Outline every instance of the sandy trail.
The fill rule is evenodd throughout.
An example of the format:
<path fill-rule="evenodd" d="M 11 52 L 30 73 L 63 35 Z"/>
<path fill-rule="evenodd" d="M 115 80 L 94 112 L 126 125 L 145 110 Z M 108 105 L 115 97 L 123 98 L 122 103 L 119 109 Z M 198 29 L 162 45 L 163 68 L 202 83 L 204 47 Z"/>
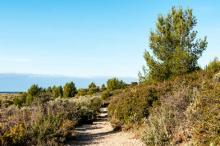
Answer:
<path fill-rule="evenodd" d="M 144 146 L 144 144 L 139 139 L 135 139 L 133 134 L 132 133 L 122 132 L 123 131 L 118 132 L 114 132 L 113 129 L 110 124 L 107 120 L 106 115 L 107 117 L 106 113 L 103 113 L 99 116 L 103 117 L 90 125 L 84 125 L 80 127 L 76 128 L 78 135 L 76 139 L 69 145 L 74 146 L 85 146 L 83 145 L 90 146 Z M 106 111 L 105 109 L 102 111 Z"/>

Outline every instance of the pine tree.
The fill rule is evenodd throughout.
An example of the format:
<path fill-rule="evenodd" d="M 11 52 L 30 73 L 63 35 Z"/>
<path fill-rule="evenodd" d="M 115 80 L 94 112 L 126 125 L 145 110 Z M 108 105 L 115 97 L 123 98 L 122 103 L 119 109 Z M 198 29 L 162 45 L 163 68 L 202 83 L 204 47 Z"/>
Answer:
<path fill-rule="evenodd" d="M 68 83 L 67 83 L 64 85 L 63 94 L 64 97 L 74 97 L 77 92 L 77 90 L 74 83 L 72 82 Z"/>
<path fill-rule="evenodd" d="M 99 91 L 99 88 L 100 87 L 96 86 L 96 84 L 92 82 L 92 83 L 89 84 L 88 88 L 88 92 L 89 94 L 93 94 Z"/>
<path fill-rule="evenodd" d="M 182 8 L 176 9 L 174 6 L 169 14 L 165 16 L 160 15 L 157 20 L 156 26 L 156 30 L 151 32 L 149 40 L 150 44 L 150 49 L 152 50 L 153 56 L 146 50 L 144 54 L 144 58 L 147 64 L 148 69 L 143 69 L 145 73 L 144 75 L 139 75 L 141 80 L 147 80 L 160 81 L 169 78 L 174 75 L 180 75 L 186 73 L 191 72 L 199 68 L 197 61 L 201 56 L 203 51 L 206 49 L 207 45 L 206 37 L 203 39 L 197 39 L 197 31 L 194 30 L 195 25 L 196 27 L 197 22 L 196 18 L 192 15 L 192 9 L 183 10 Z"/>

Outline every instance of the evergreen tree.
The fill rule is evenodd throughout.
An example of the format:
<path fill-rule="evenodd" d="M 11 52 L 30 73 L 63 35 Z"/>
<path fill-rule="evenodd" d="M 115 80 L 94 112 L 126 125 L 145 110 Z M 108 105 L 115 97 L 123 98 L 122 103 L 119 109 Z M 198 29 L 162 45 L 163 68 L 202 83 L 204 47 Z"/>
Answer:
<path fill-rule="evenodd" d="M 102 84 L 101 89 L 101 91 L 105 91 L 107 89 L 105 85 L 106 84 Z"/>
<path fill-rule="evenodd" d="M 63 90 L 62 86 L 57 86 L 59 87 L 53 86 L 52 91 L 53 96 L 56 97 L 62 97 L 63 95 Z"/>
<path fill-rule="evenodd" d="M 34 84 L 28 89 L 27 94 L 32 97 L 35 96 L 37 96 L 42 90 L 43 89 L 38 86 L 39 85 Z"/>
<path fill-rule="evenodd" d="M 107 82 L 107 89 L 111 91 L 116 89 L 120 89 L 125 87 L 126 85 L 126 83 L 121 80 L 120 80 L 116 78 L 111 78 L 113 79 L 109 79 Z"/>
<path fill-rule="evenodd" d="M 68 83 L 67 83 L 64 85 L 63 94 L 64 97 L 74 97 L 77 92 L 77 90 L 74 83 L 72 82 Z"/>
<path fill-rule="evenodd" d="M 206 49 L 207 45 L 206 37 L 203 39 L 197 39 L 197 31 L 194 30 L 195 25 L 196 27 L 197 22 L 196 18 L 192 15 L 192 9 L 183 10 L 182 8 L 176 9 L 174 6 L 169 14 L 166 16 L 159 15 L 156 25 L 156 30 L 151 32 L 149 40 L 150 44 L 150 49 L 152 50 L 153 56 L 147 51 L 145 51 L 144 57 L 148 67 L 148 69 L 144 68 L 144 75 L 140 74 L 139 75 L 141 81 L 146 80 L 150 80 L 159 81 L 167 79 L 173 75 L 178 75 L 190 72 L 195 70 L 199 68 L 197 61 L 201 56 L 203 51 Z"/>
<path fill-rule="evenodd" d="M 97 86 L 96 85 L 96 84 L 92 82 L 93 83 L 89 84 L 88 88 L 88 92 L 89 94 L 93 94 L 99 91 L 99 87 Z"/>

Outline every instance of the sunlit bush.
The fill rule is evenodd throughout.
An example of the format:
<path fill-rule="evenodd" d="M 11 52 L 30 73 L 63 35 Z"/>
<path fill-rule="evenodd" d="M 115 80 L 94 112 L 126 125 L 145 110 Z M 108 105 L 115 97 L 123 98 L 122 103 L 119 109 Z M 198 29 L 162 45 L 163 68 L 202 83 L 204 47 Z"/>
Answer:
<path fill-rule="evenodd" d="M 141 121 L 142 119 L 147 117 L 149 113 L 149 108 L 154 104 L 155 104 L 158 98 L 157 86 L 152 86 L 138 86 L 133 88 L 129 88 L 126 90 L 122 91 L 122 93 L 115 96 L 114 96 L 110 102 L 108 110 L 109 112 L 109 117 L 112 124 L 115 128 L 123 127 L 131 123 L 137 123 Z"/>
<path fill-rule="evenodd" d="M 212 82 L 213 81 L 207 81 L 206 85 L 200 92 L 193 103 L 189 108 L 188 112 L 187 113 L 188 117 L 192 124 L 191 129 L 192 127 L 192 135 L 193 143 L 196 145 L 220 145 L 220 123 L 219 125 L 220 119 L 219 120 L 220 114 L 220 85 L 218 82 L 217 84 Z"/>
<path fill-rule="evenodd" d="M 98 97 L 81 97 L 77 99 L 71 98 L 66 99 L 61 98 L 57 98 L 54 100 L 48 100 L 37 102 L 34 101 L 31 105 L 20 107 L 13 105 L 7 108 L 1 109 L 0 126 L 0 145 L 60 145 L 64 145 L 67 140 L 75 135 L 75 126 L 85 123 L 91 122 L 96 119 L 96 115 L 98 114 L 101 103 L 101 99 Z M 39 99 L 43 100 L 43 97 L 39 96 Z"/>

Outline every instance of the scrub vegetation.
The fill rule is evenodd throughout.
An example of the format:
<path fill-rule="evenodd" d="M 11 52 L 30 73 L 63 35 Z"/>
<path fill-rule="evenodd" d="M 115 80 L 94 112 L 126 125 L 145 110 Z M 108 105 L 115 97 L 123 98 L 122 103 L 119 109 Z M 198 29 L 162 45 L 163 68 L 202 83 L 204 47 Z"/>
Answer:
<path fill-rule="evenodd" d="M 113 96 L 109 106 L 109 118 L 113 126 L 117 129 L 125 130 L 138 128 L 145 130 L 142 134 L 142 139 L 147 146 L 165 146 L 186 144 L 196 146 L 205 146 L 209 145 L 215 146 L 220 145 L 220 89 L 220 61 L 216 58 L 203 69 L 199 67 L 197 62 L 202 53 L 206 48 L 207 45 L 206 36 L 203 40 L 196 37 L 197 32 L 194 28 L 198 22 L 190 9 L 185 10 L 173 7 L 169 13 L 165 16 L 161 14 L 158 18 L 156 26 L 156 30 L 151 32 L 149 40 L 153 55 L 146 51 L 144 55 L 147 65 L 139 75 L 140 81 L 139 85 L 132 86 L 122 90 L 120 94 Z"/>
<path fill-rule="evenodd" d="M 140 135 L 144 143 L 148 146 L 163 146 L 178 145 L 201 146 L 216 146 L 220 145 L 220 61 L 216 58 L 203 69 L 198 64 L 198 60 L 206 49 L 208 43 L 206 37 L 202 38 L 198 38 L 195 28 L 197 21 L 192 10 L 173 7 L 167 15 L 161 15 L 158 17 L 155 30 L 150 32 L 149 44 L 151 52 L 145 51 L 144 56 L 146 63 L 139 75 L 139 83 L 134 82 L 130 84 L 116 78 L 109 79 L 104 85 L 98 86 L 93 82 L 84 89 L 77 89 L 72 81 L 62 86 L 54 86 L 46 88 L 39 87 L 38 85 L 33 85 L 24 93 L 9 95 L 1 95 L 0 100 L 0 145 L 6 146 L 11 145 L 63 145 L 70 140 L 75 138 L 77 134 L 75 128 L 83 124 L 91 124 L 96 120 L 101 106 L 108 106 L 108 119 L 115 131 L 120 130 L 129 130 L 134 131 Z"/>

